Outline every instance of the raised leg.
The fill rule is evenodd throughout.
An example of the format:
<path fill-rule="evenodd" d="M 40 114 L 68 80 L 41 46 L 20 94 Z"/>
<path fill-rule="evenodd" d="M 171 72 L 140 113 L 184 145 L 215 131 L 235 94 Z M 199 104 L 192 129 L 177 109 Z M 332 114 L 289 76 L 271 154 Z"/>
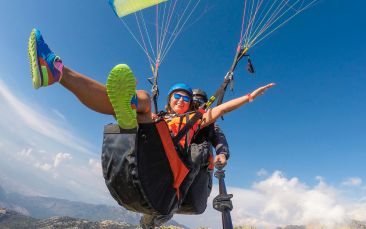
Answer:
<path fill-rule="evenodd" d="M 105 85 L 98 82 L 64 66 L 62 73 L 62 77 L 60 83 L 77 97 L 84 105 L 93 110 L 97 112 L 105 114 L 114 115 L 114 111 L 108 97 Z"/>
<path fill-rule="evenodd" d="M 135 91 L 136 82 L 132 72 L 127 65 L 118 65 L 113 68 L 108 78 L 109 82 L 109 88 L 102 84 L 63 65 L 61 59 L 53 53 L 43 39 L 41 32 L 37 29 L 33 29 L 30 36 L 28 46 L 28 51 L 32 76 L 33 85 L 35 89 L 42 87 L 49 86 L 57 82 L 66 88 L 71 92 L 87 107 L 97 112 L 105 114 L 114 115 L 122 128 L 132 128 L 136 127 L 137 123 L 146 123 L 153 122 L 151 115 L 151 102 L 150 97 L 147 92 L 141 90 Z"/>

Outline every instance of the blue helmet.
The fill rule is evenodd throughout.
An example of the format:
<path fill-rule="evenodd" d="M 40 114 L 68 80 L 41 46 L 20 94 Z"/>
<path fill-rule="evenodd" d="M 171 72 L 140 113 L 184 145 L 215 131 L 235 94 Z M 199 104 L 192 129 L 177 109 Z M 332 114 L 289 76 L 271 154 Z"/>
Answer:
<path fill-rule="evenodd" d="M 168 94 L 168 99 L 169 99 L 172 93 L 176 91 L 184 91 L 191 97 L 193 96 L 193 92 L 191 88 L 192 87 L 190 87 L 186 84 L 182 83 L 178 83 L 174 85 L 169 89 Z"/>

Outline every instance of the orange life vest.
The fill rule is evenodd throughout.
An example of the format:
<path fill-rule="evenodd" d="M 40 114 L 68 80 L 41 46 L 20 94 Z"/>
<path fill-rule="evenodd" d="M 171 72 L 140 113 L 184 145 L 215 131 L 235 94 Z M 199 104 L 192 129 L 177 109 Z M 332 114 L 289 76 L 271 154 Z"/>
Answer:
<path fill-rule="evenodd" d="M 173 135 L 175 137 L 178 133 L 195 114 L 196 113 L 192 113 L 183 116 L 179 116 L 164 118 L 164 119 L 168 125 L 169 129 Z M 182 147 L 185 147 L 189 145 L 195 133 L 198 131 L 201 120 L 198 120 L 188 132 L 186 136 L 182 138 L 179 142 Z"/>

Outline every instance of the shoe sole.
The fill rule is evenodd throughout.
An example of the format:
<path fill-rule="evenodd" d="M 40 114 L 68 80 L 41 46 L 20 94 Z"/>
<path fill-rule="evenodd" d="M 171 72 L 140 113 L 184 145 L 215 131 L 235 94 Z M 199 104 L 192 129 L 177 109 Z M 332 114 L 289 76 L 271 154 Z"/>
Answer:
<path fill-rule="evenodd" d="M 37 88 L 41 87 L 41 79 L 37 54 L 37 47 L 35 29 L 33 29 L 29 38 L 28 47 L 28 53 L 29 57 L 31 74 L 32 78 L 33 87 L 36 89 L 39 89 Z"/>
<path fill-rule="evenodd" d="M 128 65 L 123 64 L 119 64 L 112 69 L 108 77 L 106 85 L 108 97 L 113 107 L 117 121 L 120 127 L 124 129 L 132 129 L 137 127 L 137 117 L 136 110 L 131 108 L 131 98 L 135 95 L 136 91 L 136 81 L 134 76 L 131 70 Z"/>

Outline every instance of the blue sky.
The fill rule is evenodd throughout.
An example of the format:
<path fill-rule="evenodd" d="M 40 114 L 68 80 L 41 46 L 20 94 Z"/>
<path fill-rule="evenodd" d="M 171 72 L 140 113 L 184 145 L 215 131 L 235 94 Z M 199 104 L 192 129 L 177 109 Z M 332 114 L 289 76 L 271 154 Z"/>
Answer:
<path fill-rule="evenodd" d="M 294 19 L 251 50 L 251 57 L 257 71 L 253 77 L 245 71 L 245 63 L 240 64 L 235 74 L 235 91 L 227 93 L 226 100 L 245 94 L 266 83 L 274 82 L 278 85 L 253 102 L 225 116 L 225 121 L 218 122 L 227 135 L 232 155 L 227 168 L 227 179 L 228 191 L 235 193 L 233 218 L 236 223 L 255 223 L 259 225 L 285 224 L 316 221 L 318 212 L 296 207 L 299 197 L 305 197 L 303 202 L 322 212 L 335 212 L 327 216 L 320 217 L 331 221 L 339 216 L 366 220 L 365 152 L 365 106 L 366 38 L 364 14 L 365 1 L 330 1 L 320 0 L 318 4 Z M 151 74 L 146 58 L 108 6 L 107 1 L 26 1 L 14 0 L 0 2 L 0 25 L 2 29 L 0 40 L 0 112 L 0 182 L 9 190 L 21 190 L 29 194 L 53 196 L 97 203 L 114 203 L 104 186 L 100 166 L 100 155 L 103 125 L 114 121 L 111 117 L 95 113 L 81 105 L 75 97 L 59 85 L 37 90 L 32 89 L 27 54 L 27 40 L 33 26 L 39 28 L 52 49 L 61 57 L 66 65 L 104 84 L 111 68 L 118 63 L 128 63 L 137 77 L 140 89 L 151 90 L 146 80 Z M 160 69 L 160 108 L 164 105 L 166 92 L 173 83 L 183 81 L 194 87 L 204 87 L 210 95 L 214 93 L 231 64 L 240 32 L 242 0 L 211 1 L 209 11 L 179 37 Z M 205 214 L 193 219 L 189 217 L 176 217 L 181 222 L 194 226 L 213 218 L 212 228 L 218 227 L 218 221 L 211 209 Z M 285 200 L 281 190 L 285 187 L 290 193 Z M 290 212 L 300 212 L 303 217 L 298 219 Z"/>

